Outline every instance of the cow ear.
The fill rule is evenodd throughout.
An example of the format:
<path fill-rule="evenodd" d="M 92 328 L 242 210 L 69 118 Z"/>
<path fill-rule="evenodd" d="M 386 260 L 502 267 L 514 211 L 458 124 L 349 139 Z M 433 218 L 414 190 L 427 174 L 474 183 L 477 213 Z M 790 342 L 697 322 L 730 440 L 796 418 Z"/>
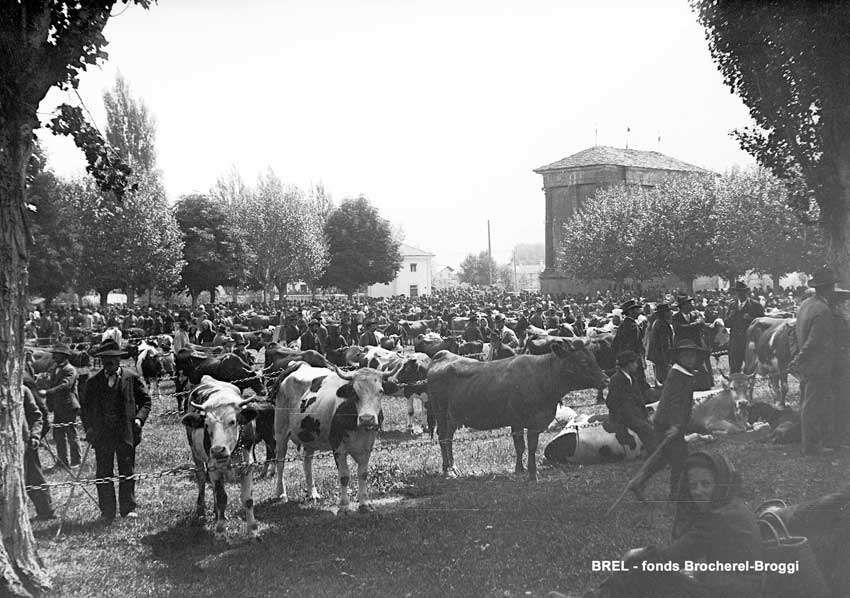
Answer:
<path fill-rule="evenodd" d="M 252 406 L 243 407 L 237 416 L 237 424 L 243 425 L 253 420 L 257 417 L 257 410 Z"/>
<path fill-rule="evenodd" d="M 399 386 L 395 383 L 391 381 L 385 381 L 382 388 L 383 394 L 387 395 L 391 395 L 395 393 L 399 390 Z"/>
<path fill-rule="evenodd" d="M 348 383 L 339 387 L 336 394 L 340 398 L 348 400 L 357 400 L 357 395 L 355 390 L 352 384 Z"/>
<path fill-rule="evenodd" d="M 198 413 L 188 413 L 182 418 L 181 423 L 188 428 L 200 428 L 204 427 L 205 423 L 205 415 Z"/>

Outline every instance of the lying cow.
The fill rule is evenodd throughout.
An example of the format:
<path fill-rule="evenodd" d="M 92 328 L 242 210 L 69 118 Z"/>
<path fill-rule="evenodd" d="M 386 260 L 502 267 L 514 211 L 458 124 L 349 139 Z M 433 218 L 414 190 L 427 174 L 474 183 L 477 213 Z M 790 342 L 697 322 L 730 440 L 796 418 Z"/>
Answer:
<path fill-rule="evenodd" d="M 224 483 L 241 481 L 241 502 L 246 514 L 246 530 L 252 538 L 258 537 L 258 525 L 254 517 L 254 505 L 252 496 L 251 449 L 255 441 L 255 424 L 256 410 L 246 405 L 253 399 L 242 400 L 238 387 L 205 375 L 198 386 L 191 393 L 191 409 L 181 420 L 186 429 L 195 467 L 195 476 L 198 489 L 196 516 L 201 521 L 205 516 L 205 490 L 208 479 L 214 488 L 215 536 L 220 540 L 224 533 L 227 497 Z"/>
<path fill-rule="evenodd" d="M 368 368 L 346 373 L 336 369 L 316 368 L 303 363 L 299 368 L 284 379 L 275 398 L 276 478 L 276 497 L 288 500 L 283 474 L 287 443 L 291 439 L 296 446 L 304 448 L 304 471 L 311 498 L 319 498 L 312 473 L 312 456 L 316 450 L 332 450 L 339 473 L 340 485 L 339 514 L 347 513 L 349 504 L 348 490 L 350 475 L 347 458 L 350 453 L 358 466 L 358 493 L 359 511 L 369 510 L 366 483 L 369 459 L 382 419 L 381 396 L 394 390 L 384 386 L 395 371 L 383 372 Z"/>
<path fill-rule="evenodd" d="M 752 402 L 742 406 L 742 410 L 749 424 L 754 424 L 760 421 L 766 422 L 770 427 L 770 433 L 767 439 L 778 444 L 800 443 L 801 439 L 801 421 L 799 412 L 795 411 L 786 405 L 781 410 L 763 402 Z"/>
<path fill-rule="evenodd" d="M 527 430 L 528 450 L 528 473 L 531 480 L 537 481 L 536 454 L 539 433 L 545 429 L 555 416 L 557 404 L 566 392 L 605 385 L 608 378 L 599 368 L 593 355 L 581 340 L 576 340 L 570 343 L 553 343 L 549 355 L 519 355 L 502 360 L 481 362 L 444 351 L 434 356 L 428 375 L 428 397 L 435 412 L 444 474 L 457 475 L 454 465 L 452 441 L 455 430 L 461 424 L 475 429 L 486 430 L 510 426 L 516 452 L 516 473 L 523 472 L 522 456 L 525 450 L 523 430 Z"/>

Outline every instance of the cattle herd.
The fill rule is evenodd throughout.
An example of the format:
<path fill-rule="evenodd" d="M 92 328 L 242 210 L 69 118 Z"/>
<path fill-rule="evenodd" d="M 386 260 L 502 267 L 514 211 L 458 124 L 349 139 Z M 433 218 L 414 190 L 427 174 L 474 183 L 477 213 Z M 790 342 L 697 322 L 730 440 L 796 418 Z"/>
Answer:
<path fill-rule="evenodd" d="M 444 475 L 457 475 L 451 439 L 459 425 L 482 431 L 510 427 L 516 453 L 515 470 L 536 481 L 538 437 L 556 418 L 556 412 L 569 392 L 597 388 L 600 396 L 615 366 L 612 343 L 621 317 L 610 296 L 580 305 L 574 300 L 555 301 L 530 292 L 518 295 L 472 291 L 415 300 L 396 298 L 361 306 L 336 299 L 310 306 L 292 305 L 265 313 L 236 306 L 208 306 L 194 313 L 160 307 L 161 326 L 154 330 L 129 310 L 113 312 L 100 328 L 67 326 L 68 333 L 48 338 L 75 343 L 71 363 L 80 369 L 96 365 L 98 344 L 110 338 L 125 347 L 132 361 L 124 366 L 136 368 L 156 394 L 160 378 L 167 376 L 175 381 L 177 402 L 196 466 L 198 489 L 197 515 L 203 516 L 206 482 L 213 483 L 217 534 L 223 531 L 225 483 L 239 481 L 249 535 L 258 534 L 253 512 L 251 460 L 254 446 L 264 443 L 268 452 L 261 476 L 276 461 L 276 496 L 287 499 L 283 462 L 290 442 L 303 452 L 304 474 L 311 495 L 316 496 L 311 462 L 316 451 L 331 451 L 339 471 L 339 511 L 348 511 L 351 479 L 348 456 L 357 464 L 358 509 L 369 510 L 366 486 L 369 459 L 382 425 L 382 397 L 403 396 L 407 399 L 408 431 L 416 433 L 415 398 L 422 403 L 427 430 L 438 437 Z M 693 433 L 733 432 L 761 419 L 776 427 L 794 427 L 795 416 L 785 405 L 788 368 L 795 352 L 793 304 L 786 304 L 750 325 L 744 373 L 728 376 L 721 389 L 694 409 Z M 722 320 L 724 294 L 713 294 L 697 306 L 706 312 L 705 339 L 718 357 L 728 340 Z M 583 420 L 595 457 L 616 458 L 629 452 L 609 450 L 614 436 L 599 422 Z M 755 376 L 767 376 L 780 407 L 751 401 Z M 27 353 L 34 375 L 50 368 L 49 348 L 32 347 Z M 318 322 L 323 342 L 315 349 L 300 349 L 310 319 Z M 580 452 L 575 437 L 569 450 L 561 442 L 545 453 L 552 460 L 569 460 Z M 376 345 L 359 346 L 360 332 L 377 323 Z M 654 316 L 649 303 L 637 324 L 645 331 Z M 514 334 L 491 334 L 501 319 Z M 485 332 L 477 337 L 466 333 L 476 327 Z M 516 338 L 516 347 L 509 347 L 503 338 Z M 122 325 L 129 312 L 131 326 Z M 264 360 L 252 365 L 261 352 Z M 84 397 L 84 375 L 79 390 Z M 165 334 L 169 324 L 176 333 Z"/>

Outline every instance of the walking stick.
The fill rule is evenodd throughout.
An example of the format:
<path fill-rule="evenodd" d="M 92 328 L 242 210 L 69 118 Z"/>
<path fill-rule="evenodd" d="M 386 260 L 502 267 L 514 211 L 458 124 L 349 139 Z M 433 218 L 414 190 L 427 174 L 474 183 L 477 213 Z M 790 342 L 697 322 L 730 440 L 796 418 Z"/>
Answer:
<path fill-rule="evenodd" d="M 70 503 L 73 498 L 77 485 L 72 486 L 60 517 L 60 522 L 54 540 L 58 539 L 61 533 Z M 91 448 L 91 444 L 87 442 L 87 447 L 82 458 L 77 475 L 72 477 L 74 482 L 78 481 L 81 475 L 89 453 Z"/>
<path fill-rule="evenodd" d="M 662 458 L 663 450 L 675 437 L 679 431 L 679 426 L 672 426 L 667 432 L 665 436 L 655 449 L 644 462 L 637 472 L 629 481 L 621 493 L 604 515 L 608 516 L 622 500 L 625 496 L 646 473 L 651 468 Z"/>
<path fill-rule="evenodd" d="M 75 473 L 64 461 L 59 459 L 46 441 L 42 440 L 41 446 L 44 446 L 58 464 L 60 464 L 70 475 L 74 480 Z M 100 505 L 97 501 L 93 496 L 84 486 L 80 486 L 85 493 L 89 496 L 96 505 Z M 83 462 L 81 459 L 80 469 L 81 471 Z"/>

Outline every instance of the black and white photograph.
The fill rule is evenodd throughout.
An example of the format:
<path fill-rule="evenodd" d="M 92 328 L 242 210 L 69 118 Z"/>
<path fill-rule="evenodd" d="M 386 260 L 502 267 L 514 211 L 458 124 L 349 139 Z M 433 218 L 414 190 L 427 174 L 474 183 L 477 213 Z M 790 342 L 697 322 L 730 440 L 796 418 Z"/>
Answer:
<path fill-rule="evenodd" d="M 0 598 L 275 597 L 468 598 L 848 598 L 850 591 L 850 0 L 598 0 L 396 0 L 0 0 Z"/>

